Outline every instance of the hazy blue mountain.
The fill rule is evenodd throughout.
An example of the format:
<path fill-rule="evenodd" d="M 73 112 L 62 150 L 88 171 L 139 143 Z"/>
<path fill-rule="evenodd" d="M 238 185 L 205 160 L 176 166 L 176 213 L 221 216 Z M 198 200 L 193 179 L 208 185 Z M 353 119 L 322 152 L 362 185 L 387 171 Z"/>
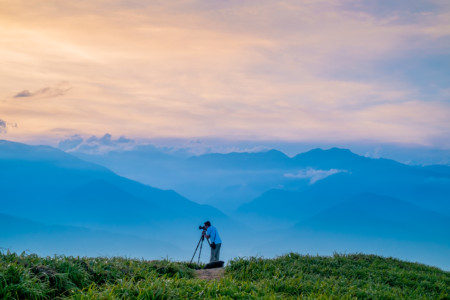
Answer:
<path fill-rule="evenodd" d="M 294 251 L 301 253 L 307 253 L 311 255 L 333 255 L 333 253 L 367 253 L 380 255 L 388 257 L 395 257 L 414 262 L 418 262 L 436 266 L 445 270 L 450 270 L 450 262 L 449 258 L 450 248 L 450 244 L 441 242 L 437 243 L 424 240 L 402 239 L 383 237 L 357 235 L 353 234 L 336 232 L 318 231 L 304 229 L 295 231 L 283 230 L 277 230 L 276 233 L 266 233 L 251 243 L 254 247 L 248 252 L 250 253 L 266 257 L 277 256 L 281 253 L 287 253 Z M 263 238 L 269 236 L 270 234 L 271 238 Z"/>
<path fill-rule="evenodd" d="M 49 146 L 33 146 L 4 140 L 0 140 L 0 158 L 4 163 L 9 162 L 14 163 L 15 161 L 30 162 L 34 162 L 39 163 L 44 162 L 63 168 L 69 168 L 95 170 L 99 171 L 110 172 L 104 167 L 99 165 L 86 162 L 74 156 Z"/>
<path fill-rule="evenodd" d="M 428 165 L 430 166 L 425 166 L 421 168 L 434 172 L 435 173 L 445 174 L 444 175 L 450 176 L 450 167 L 445 165 Z"/>
<path fill-rule="evenodd" d="M 206 154 L 185 159 L 164 153 L 153 147 L 149 146 L 129 151 L 115 152 L 101 156 L 107 166 L 113 166 L 126 174 L 141 173 L 143 183 L 153 181 L 157 186 L 169 187 L 198 202 L 212 204 L 230 210 L 241 205 L 238 210 L 238 217 L 251 216 L 257 218 L 248 218 L 250 224 L 260 219 L 265 222 L 270 217 L 275 223 L 281 221 L 292 223 L 310 217 L 324 209 L 330 208 L 344 199 L 360 193 L 375 193 L 395 197 L 450 216 L 450 176 L 446 166 L 417 167 L 405 165 L 392 160 L 363 157 L 345 149 L 333 148 L 328 150 L 316 149 L 297 155 L 291 158 L 276 150 L 257 153 Z"/>
<path fill-rule="evenodd" d="M 363 193 L 354 196 L 336 205 L 329 209 L 325 210 L 313 217 L 298 223 L 292 228 L 295 230 L 303 230 L 307 229 L 332 233 L 349 234 L 357 236 L 368 237 L 389 238 L 397 240 L 405 240 L 439 242 L 443 242 L 450 245 L 450 218 L 435 212 L 425 209 L 395 198 L 368 193 Z"/>
<path fill-rule="evenodd" d="M 310 150 L 310 151 L 298 154 L 292 158 L 293 164 L 297 166 L 308 166 L 318 168 L 337 168 L 339 169 L 353 167 L 363 164 L 370 160 L 366 158 L 355 154 L 347 149 L 334 148 L 328 149 L 330 150 L 316 149 Z"/>
<path fill-rule="evenodd" d="M 39 221 L 48 224 L 76 225 L 100 229 L 113 229 L 118 232 L 168 240 L 184 239 L 188 238 L 184 232 L 172 229 L 189 226 L 193 228 L 207 219 L 213 219 L 217 222 L 230 221 L 223 213 L 213 207 L 192 202 L 173 191 L 157 189 L 119 176 L 105 168 L 79 159 L 56 149 L 39 146 L 29 146 L 14 142 L 0 141 L 0 178 L 2 194 L 0 212 Z"/>
<path fill-rule="evenodd" d="M 187 252 L 193 251 L 200 236 L 197 226 L 208 218 L 218 227 L 225 244 L 223 258 L 250 255 L 278 255 L 284 251 L 330 254 L 334 251 L 360 251 L 415 258 L 421 255 L 430 258 L 431 264 L 442 264 L 449 249 L 448 233 L 450 212 L 450 175 L 447 167 L 437 166 L 422 167 L 405 165 L 391 160 L 363 157 L 344 149 L 333 148 L 328 150 L 314 149 L 291 158 L 276 150 L 258 153 L 210 154 L 192 157 L 171 154 L 152 147 L 142 147 L 133 150 L 96 155 L 77 153 L 78 158 L 50 147 L 26 145 L 0 141 L 0 185 L 2 190 L 0 212 L 48 224 L 56 224 L 99 232 L 174 243 Z M 200 205 L 196 202 L 221 205 L 232 213 L 233 220 L 209 205 Z M 116 175 L 109 168 L 122 175 L 141 180 L 144 184 Z M 231 209 L 239 206 L 234 213 Z"/>
<path fill-rule="evenodd" d="M 128 178 L 135 179 L 146 178 L 147 173 L 159 172 L 162 176 L 165 169 L 177 168 L 183 160 L 179 157 L 175 155 L 171 155 L 150 145 L 138 146 L 132 150 L 126 151 L 112 151 L 100 154 L 88 154 L 84 152 L 73 152 L 72 154 L 86 161 L 90 161 L 101 165 L 106 166 L 110 169 L 120 173 Z M 145 183 L 145 180 L 138 180 L 140 181 Z M 134 176 L 126 176 L 132 174 Z"/>
<path fill-rule="evenodd" d="M 298 221 L 312 216 L 321 210 L 332 207 L 347 198 L 360 193 L 373 193 L 395 197 L 422 207 L 450 216 L 450 176 L 436 168 L 427 168 L 407 166 L 390 160 L 382 159 L 373 159 L 359 156 L 347 150 L 339 149 L 322 150 L 316 149 L 297 156 L 293 158 L 298 166 L 324 170 L 337 169 L 342 170 L 307 186 L 300 185 L 298 189 L 274 189 L 266 192 L 252 201 L 241 206 L 237 211 L 241 214 L 248 214 L 264 217 L 269 216 L 284 220 Z"/>
<path fill-rule="evenodd" d="M 450 175 L 445 167 L 413 167 L 386 159 L 373 159 L 357 155 L 346 149 L 332 148 L 328 150 L 316 149 L 297 155 L 291 158 L 276 150 L 254 153 L 206 154 L 187 158 L 170 154 L 151 146 L 143 146 L 132 150 L 108 153 L 101 155 L 89 155 L 81 153 L 73 153 L 84 159 L 104 165 L 123 176 L 164 189 L 173 189 L 190 199 L 199 203 L 211 204 L 230 213 L 245 203 L 253 202 L 263 204 L 264 208 L 253 210 L 256 214 L 263 214 L 272 203 L 283 203 L 285 207 L 296 207 L 296 203 L 287 199 L 297 198 L 302 203 L 313 201 L 319 198 L 321 203 L 330 196 L 335 200 L 361 192 L 371 192 L 389 195 L 420 204 L 424 197 L 429 198 L 429 206 L 436 210 L 450 211 L 450 204 L 444 199 L 450 195 L 448 179 Z M 249 205 L 246 209 L 240 207 L 239 212 L 250 211 Z M 282 208 L 271 206 L 275 213 Z M 322 181 L 329 182 L 322 187 Z M 344 174 L 351 176 L 340 176 Z"/>
<path fill-rule="evenodd" d="M 334 169 L 345 170 L 352 173 L 359 173 L 369 174 L 373 176 L 387 176 L 392 175 L 396 176 L 400 175 L 409 177 L 416 176 L 426 177 L 434 174 L 433 171 L 418 167 L 414 167 L 397 162 L 393 160 L 380 158 L 376 159 L 360 156 L 347 149 L 332 148 L 328 150 L 318 149 L 314 149 L 310 151 L 296 155 L 292 160 L 294 165 L 298 167 L 309 167 L 317 169 Z"/>
<path fill-rule="evenodd" d="M 244 152 L 239 153 L 233 152 L 225 154 L 214 153 L 210 154 L 206 154 L 199 156 L 195 156 L 188 159 L 189 164 L 193 167 L 221 169 L 253 170 L 280 169 L 285 169 L 290 167 L 290 158 L 280 151 L 274 150 L 268 150 L 270 151 L 250 153 Z"/>
<path fill-rule="evenodd" d="M 165 258 L 167 257 L 183 259 L 187 259 L 187 255 L 178 247 L 172 244 L 155 240 L 142 238 L 137 236 L 118 234 L 105 231 L 90 230 L 85 228 L 79 227 L 55 225 L 47 225 L 26 219 L 14 217 L 9 215 L 0 214 L 0 227 L 7 230 L 0 230 L 0 248 L 18 252 L 29 251 L 42 255 L 49 255 L 60 254 L 80 256 L 106 256 L 119 255 L 138 258 L 145 257 Z"/>
<path fill-rule="evenodd" d="M 297 223 L 288 229 L 267 232 L 261 236 L 278 236 L 273 239 L 266 239 L 260 238 L 255 241 L 255 251 L 265 255 L 275 255 L 281 252 L 296 251 L 313 254 L 330 255 L 334 252 L 347 253 L 361 252 L 366 253 L 373 253 L 388 256 L 401 257 L 408 260 L 417 261 L 439 266 L 446 269 L 450 269 L 450 218 L 443 215 L 395 198 L 369 193 L 362 193 L 346 199 L 328 209 L 324 210 L 313 216 Z"/>
<path fill-rule="evenodd" d="M 289 166 L 290 158 L 278 151 L 274 150 L 258 153 L 207 154 L 198 156 L 190 157 L 181 156 L 161 151 L 151 146 L 141 146 L 132 150 L 119 152 L 115 151 L 103 154 L 88 154 L 80 152 L 74 152 L 73 154 L 88 161 L 103 165 L 125 177 L 161 188 L 175 190 L 190 199 L 200 203 L 210 204 L 223 209 L 230 210 L 253 199 L 268 189 L 279 187 L 281 183 L 287 184 L 293 180 L 283 176 Z"/>

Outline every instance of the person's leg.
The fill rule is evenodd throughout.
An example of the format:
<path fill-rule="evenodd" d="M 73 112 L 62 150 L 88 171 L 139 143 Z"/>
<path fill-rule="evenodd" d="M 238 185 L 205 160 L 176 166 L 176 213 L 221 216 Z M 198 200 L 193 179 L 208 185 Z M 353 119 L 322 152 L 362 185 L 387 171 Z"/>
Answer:
<path fill-rule="evenodd" d="M 220 242 L 220 244 L 216 244 L 215 255 L 215 261 L 219 261 L 220 252 L 221 244 Z"/>
<path fill-rule="evenodd" d="M 215 252 L 216 254 L 215 250 L 217 249 L 213 249 L 211 246 L 211 250 L 210 261 L 211 262 L 215 261 Z"/>

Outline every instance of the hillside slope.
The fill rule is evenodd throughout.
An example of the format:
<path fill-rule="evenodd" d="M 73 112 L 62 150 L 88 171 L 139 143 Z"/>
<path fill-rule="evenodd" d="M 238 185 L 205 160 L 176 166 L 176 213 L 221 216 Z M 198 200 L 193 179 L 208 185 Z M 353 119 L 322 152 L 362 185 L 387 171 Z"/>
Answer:
<path fill-rule="evenodd" d="M 404 201 L 395 198 L 368 193 L 362 193 L 349 198 L 329 209 L 325 210 L 311 218 L 296 224 L 292 229 L 297 230 L 312 229 L 316 231 L 320 231 L 344 234 L 351 234 L 363 237 L 376 237 L 388 239 L 402 240 L 425 241 L 450 245 L 450 217 L 431 211 L 424 209 Z"/>
<path fill-rule="evenodd" d="M 56 225 L 47 225 L 37 222 L 4 214 L 0 214 L 0 228 L 8 228 L 0 231 L 0 248 L 18 252 L 29 251 L 43 255 L 58 255 L 62 254 L 67 255 L 81 256 L 92 255 L 114 256 L 121 255 L 128 257 L 152 257 L 156 258 L 169 257 L 184 257 L 185 253 L 180 248 L 173 244 L 152 239 L 144 238 L 134 235 L 119 234 L 107 231 L 93 230 L 81 227 Z"/>
<path fill-rule="evenodd" d="M 209 299 L 215 298 L 238 299 L 297 299 L 301 298 L 316 299 L 448 299 L 450 295 L 450 273 L 424 265 L 371 255 L 336 255 L 332 257 L 306 256 L 292 253 L 272 259 L 267 259 L 251 257 L 246 259 L 240 258 L 230 261 L 225 269 L 225 275 L 220 279 L 208 281 L 195 277 L 194 270 L 200 266 L 194 264 L 166 261 L 151 261 L 126 259 L 118 257 L 110 258 L 80 258 L 68 257 L 42 258 L 32 255 L 18 255 L 7 253 L 0 255 L 0 297 L 11 299 L 52 299 L 56 298 L 87 299 Z"/>
<path fill-rule="evenodd" d="M 101 166 L 89 163 L 56 149 L 45 146 L 32 146 L 0 140 L 0 183 L 2 194 L 0 200 L 0 213 L 28 219 L 46 224 L 54 224 L 70 226 L 80 226 L 92 229 L 112 231 L 116 233 L 139 236 L 152 239 L 163 240 L 193 241 L 198 240 L 196 226 L 209 219 L 213 219 L 217 222 L 233 223 L 220 211 L 208 205 L 199 205 L 170 190 L 162 190 L 121 177 Z M 179 228 L 193 228 L 188 234 L 175 229 Z"/>

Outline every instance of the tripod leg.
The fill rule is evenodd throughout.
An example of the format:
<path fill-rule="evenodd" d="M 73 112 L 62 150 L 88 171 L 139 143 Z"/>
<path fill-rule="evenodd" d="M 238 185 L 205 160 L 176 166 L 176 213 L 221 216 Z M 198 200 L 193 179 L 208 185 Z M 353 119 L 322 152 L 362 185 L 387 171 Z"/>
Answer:
<path fill-rule="evenodd" d="M 203 239 L 202 240 L 203 236 L 202 236 L 199 241 L 192 257 L 190 262 L 191 264 L 194 258 L 198 248 Z M 200 251 L 201 253 L 201 250 Z"/>
<path fill-rule="evenodd" d="M 203 243 L 204 239 L 202 235 L 202 237 L 200 247 L 198 259 L 198 264 L 200 264 L 200 259 Z"/>

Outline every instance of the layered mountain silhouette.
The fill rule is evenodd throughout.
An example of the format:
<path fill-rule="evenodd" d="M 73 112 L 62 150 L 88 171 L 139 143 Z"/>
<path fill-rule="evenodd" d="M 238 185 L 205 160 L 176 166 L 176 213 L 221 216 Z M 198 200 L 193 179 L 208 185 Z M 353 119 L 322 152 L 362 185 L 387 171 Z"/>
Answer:
<path fill-rule="evenodd" d="M 331 175 L 309 186 L 299 185 L 297 189 L 273 189 L 266 192 L 254 200 L 239 207 L 238 212 L 245 214 L 250 213 L 262 216 L 270 216 L 294 221 L 311 217 L 324 209 L 330 208 L 350 197 L 363 193 L 371 193 L 398 198 L 424 208 L 450 216 L 450 177 L 438 168 L 420 167 L 404 165 L 391 160 L 365 158 L 342 149 L 332 149 L 327 151 L 318 149 L 297 156 L 293 158 L 298 166 L 328 170 L 334 169 L 342 171 Z"/>
<path fill-rule="evenodd" d="M 194 239 L 195 235 L 190 235 L 176 228 L 194 228 L 208 219 L 213 219 L 220 223 L 229 220 L 222 212 L 210 206 L 197 204 L 170 190 L 162 190 L 121 177 L 104 167 L 84 161 L 54 148 L 43 146 L 32 146 L 0 140 L 0 160 L 1 204 L 0 213 L 28 219 L 46 224 L 55 224 L 67 226 L 78 226 L 99 230 L 112 230 L 116 233 L 136 235 L 147 238 L 169 241 L 174 240 L 179 242 Z"/>
<path fill-rule="evenodd" d="M 334 252 L 343 253 L 373 253 L 388 256 L 401 257 L 406 260 L 424 262 L 435 265 L 445 269 L 450 269 L 450 218 L 444 215 L 395 198 L 371 193 L 361 193 L 341 201 L 337 204 L 299 222 L 288 228 L 267 233 L 266 236 L 273 235 L 277 238 L 262 240 L 253 250 L 264 255 L 275 255 L 281 252 L 286 252 L 290 249 L 298 249 L 302 252 L 306 253 L 328 255 Z M 258 250 L 264 248 L 264 252 Z"/>
<path fill-rule="evenodd" d="M 348 234 L 365 237 L 381 237 L 399 240 L 404 240 L 442 242 L 450 244 L 450 218 L 438 213 L 428 210 L 398 199 L 369 193 L 364 193 L 353 196 L 334 206 L 319 213 L 313 217 L 301 222 L 297 223 L 292 229 L 296 231 L 309 229 L 331 233 Z"/>
<path fill-rule="evenodd" d="M 448 179 L 450 175 L 449 167 L 443 166 L 415 167 L 406 165 L 387 159 L 375 159 L 359 156 L 346 149 L 332 148 L 328 150 L 316 149 L 290 157 L 276 150 L 257 153 L 208 154 L 191 157 L 183 157 L 160 152 L 154 147 L 141 147 L 135 150 L 108 153 L 103 155 L 89 155 L 82 153 L 72 153 L 89 161 L 102 164 L 123 176 L 162 188 L 175 190 L 190 199 L 200 203 L 208 203 L 230 213 L 238 207 L 240 212 L 246 211 L 249 206 L 239 207 L 245 204 L 251 204 L 251 212 L 264 214 L 271 202 L 284 201 L 292 197 L 303 203 L 319 198 L 330 197 L 341 199 L 362 192 L 371 192 L 412 201 L 421 206 L 424 198 L 429 199 L 425 207 L 450 214 L 450 206 L 446 200 L 450 194 Z M 293 201 L 287 201 L 295 207 Z M 259 202 L 263 207 L 257 208 Z M 300 194 L 307 190 L 305 195 Z"/>
<path fill-rule="evenodd" d="M 289 165 L 290 158 L 280 152 L 275 150 L 259 153 L 206 154 L 200 156 L 188 157 L 159 152 L 153 147 L 145 147 L 141 146 L 136 149 L 121 152 L 113 151 L 102 155 L 98 155 L 75 152 L 73 154 L 85 160 L 104 165 L 120 175 L 148 184 L 162 188 L 175 190 L 188 198 L 200 203 L 207 203 L 228 211 L 237 207 L 243 203 L 252 200 L 268 189 L 278 187 L 281 180 L 285 182 L 284 171 Z"/>
<path fill-rule="evenodd" d="M 375 251 L 379 254 L 398 255 L 437 265 L 450 267 L 447 253 L 450 248 L 450 166 L 410 166 L 386 159 L 375 159 L 359 156 L 346 149 L 316 149 L 290 157 L 276 150 L 254 153 L 209 154 L 191 157 L 159 152 L 157 148 L 141 146 L 134 150 L 94 155 L 79 153 L 66 153 L 47 146 L 32 146 L 0 140 L 0 178 L 2 192 L 0 214 L 22 218 L 23 225 L 16 221 L 5 225 L 30 230 L 30 236 L 37 236 L 28 222 L 38 222 L 39 235 L 46 238 L 51 236 L 48 228 L 65 228 L 77 240 L 75 232 L 86 230 L 86 236 L 114 235 L 116 240 L 146 248 L 149 242 L 165 244 L 188 245 L 184 250 L 194 248 L 199 235 L 198 226 L 208 218 L 217 225 L 226 244 L 223 251 L 231 251 L 230 256 L 279 254 L 285 251 L 330 254 L 334 251 Z M 213 207 L 217 205 L 227 210 L 227 215 Z"/>
<path fill-rule="evenodd" d="M 273 149 L 268 151 L 252 153 L 242 152 L 238 153 L 234 152 L 226 154 L 213 153 L 211 154 L 206 154 L 199 156 L 195 156 L 188 159 L 189 164 L 193 167 L 238 170 L 256 170 L 279 169 L 290 168 L 290 158 L 283 153 Z"/>

